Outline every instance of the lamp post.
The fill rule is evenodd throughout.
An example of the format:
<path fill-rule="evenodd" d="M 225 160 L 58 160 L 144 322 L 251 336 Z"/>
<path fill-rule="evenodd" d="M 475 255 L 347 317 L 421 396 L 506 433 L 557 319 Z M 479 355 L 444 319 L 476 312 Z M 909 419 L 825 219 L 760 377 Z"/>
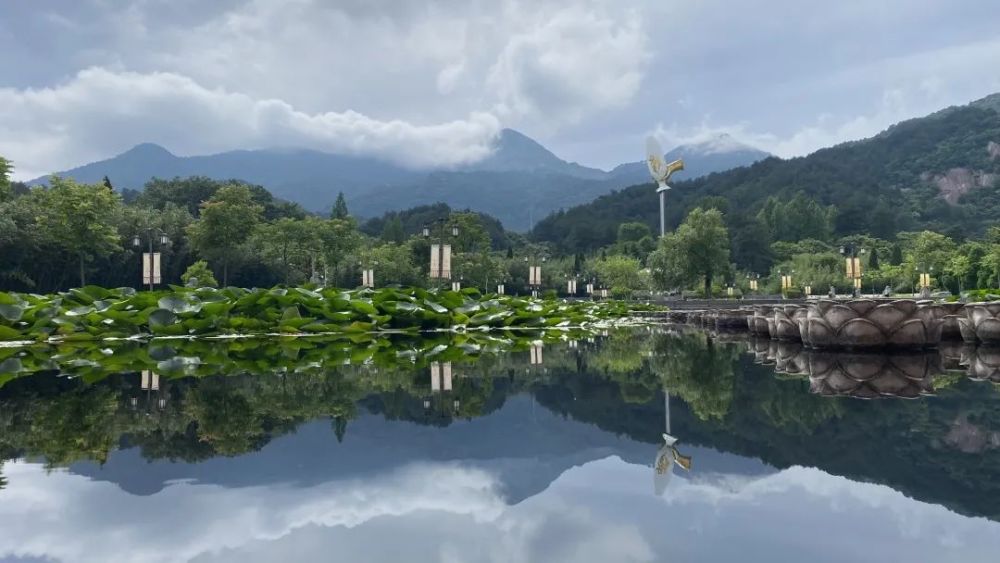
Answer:
<path fill-rule="evenodd" d="M 169 239 L 163 231 L 157 228 L 150 227 L 145 229 L 144 233 L 147 239 L 148 247 L 148 252 L 144 252 L 141 260 L 142 270 L 142 281 L 144 285 L 148 285 L 151 292 L 155 285 L 161 282 L 161 253 L 154 251 L 154 243 L 161 247 L 165 247 L 170 243 Z M 139 249 L 142 245 L 142 238 L 141 234 L 135 234 L 132 239 L 133 247 Z"/>
<path fill-rule="evenodd" d="M 378 267 L 379 263 L 376 259 L 375 261 L 371 262 L 371 267 L 365 269 L 365 265 L 362 261 L 359 265 L 362 269 L 362 287 L 371 288 L 375 288 L 374 273 L 374 267 Z"/>
<path fill-rule="evenodd" d="M 846 276 L 853 284 L 852 296 L 856 298 L 860 295 L 861 286 L 862 270 L 860 256 L 864 255 L 866 251 L 852 242 L 840 247 L 840 252 L 845 258 Z"/>
<path fill-rule="evenodd" d="M 528 284 L 532 289 L 532 297 L 538 298 L 538 291 L 542 285 L 542 269 L 541 265 L 535 265 L 540 260 L 536 255 L 524 256 L 524 260 L 529 266 L 529 273 Z M 540 261 L 541 263 L 545 263 L 547 259 L 545 256 L 541 256 Z"/>
<path fill-rule="evenodd" d="M 789 274 L 785 274 L 783 271 L 779 271 L 779 275 L 781 280 L 781 288 L 783 296 L 789 290 L 793 287 L 793 279 L 794 269 Z"/>
<path fill-rule="evenodd" d="M 444 244 L 450 230 L 450 239 L 456 239 L 459 234 L 459 226 L 452 224 L 449 229 L 445 218 L 440 218 L 429 225 L 425 225 L 422 230 L 423 238 L 435 241 L 431 244 L 430 253 L 430 259 L 429 278 L 438 280 L 451 279 L 451 244 Z"/>
<path fill-rule="evenodd" d="M 759 275 L 752 272 L 747 274 L 748 284 L 749 288 L 751 292 L 758 292 L 758 283 Z"/>
<path fill-rule="evenodd" d="M 922 272 L 919 277 L 920 281 L 919 283 L 921 294 L 929 297 L 930 289 L 932 285 L 932 281 L 933 265 L 926 269 L 922 264 L 921 268 Z"/>
<path fill-rule="evenodd" d="M 577 279 L 574 277 L 567 279 L 567 292 L 568 296 L 573 297 L 577 296 Z"/>

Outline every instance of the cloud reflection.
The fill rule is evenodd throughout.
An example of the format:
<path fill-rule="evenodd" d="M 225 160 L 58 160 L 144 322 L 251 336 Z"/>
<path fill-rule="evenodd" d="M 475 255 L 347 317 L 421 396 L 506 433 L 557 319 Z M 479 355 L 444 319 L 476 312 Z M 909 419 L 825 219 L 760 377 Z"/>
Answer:
<path fill-rule="evenodd" d="M 499 493 L 504 488 L 495 473 L 454 463 L 420 463 L 360 478 L 333 481 L 310 487 L 275 486 L 234 488 L 179 482 L 152 496 L 131 496 L 113 485 L 60 471 L 47 474 L 41 465 L 19 462 L 4 466 L 12 486 L 0 493 L 0 556 L 45 557 L 60 561 L 248 562 L 285 560 L 406 561 L 613 561 L 773 559 L 823 561 L 945 560 L 990 561 L 1000 547 L 1000 524 L 983 519 L 963 517 L 939 506 L 917 502 L 885 486 L 855 482 L 814 469 L 795 467 L 757 479 L 727 474 L 676 474 L 663 498 L 653 495 L 648 484 L 651 467 L 627 463 L 614 456 L 567 470 L 542 492 L 511 507 Z"/>

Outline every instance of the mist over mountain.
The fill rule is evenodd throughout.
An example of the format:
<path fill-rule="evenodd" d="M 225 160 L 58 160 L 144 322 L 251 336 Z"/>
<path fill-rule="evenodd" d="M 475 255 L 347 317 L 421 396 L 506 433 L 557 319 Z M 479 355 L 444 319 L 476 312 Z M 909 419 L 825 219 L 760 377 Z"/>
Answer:
<path fill-rule="evenodd" d="M 412 169 L 378 158 L 328 153 L 301 148 L 240 150 L 200 156 L 178 156 L 161 146 L 146 142 L 114 157 L 56 173 L 83 182 L 100 182 L 106 175 L 117 189 L 141 190 L 151 178 L 203 176 L 218 180 L 238 179 L 263 186 L 279 198 L 300 203 L 310 211 L 323 212 L 331 207 L 339 192 L 343 192 L 353 213 L 362 217 L 374 217 L 390 211 L 438 202 L 484 212 L 499 218 L 507 229 L 524 231 L 553 211 L 587 202 L 611 191 L 646 181 L 649 175 L 643 162 L 627 163 L 608 171 L 564 161 L 536 141 L 516 131 L 506 128 L 498 137 L 494 153 L 479 162 L 452 169 Z M 667 154 L 667 158 L 685 158 L 686 169 L 678 178 L 692 178 L 738 166 L 746 166 L 769 155 L 761 151 L 734 142 L 680 146 Z M 46 183 L 47 176 L 32 180 L 32 184 Z"/>

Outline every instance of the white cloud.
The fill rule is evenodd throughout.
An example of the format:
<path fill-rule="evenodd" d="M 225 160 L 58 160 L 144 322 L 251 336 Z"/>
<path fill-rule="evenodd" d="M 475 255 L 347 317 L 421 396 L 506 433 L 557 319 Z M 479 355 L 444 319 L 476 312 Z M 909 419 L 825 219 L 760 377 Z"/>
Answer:
<path fill-rule="evenodd" d="M 0 89 L 0 153 L 13 157 L 21 177 L 108 156 L 143 141 L 156 142 L 183 153 L 194 154 L 233 149 L 275 146 L 304 146 L 335 152 L 382 155 L 410 165 L 448 165 L 476 160 L 488 154 L 500 127 L 497 118 L 487 113 L 473 113 L 461 119 L 428 125 L 418 125 L 400 120 L 379 120 L 351 111 L 307 114 L 277 99 L 258 99 L 218 88 L 210 89 L 178 74 L 119 72 L 90 67 L 66 83 L 52 88 L 20 90 L 8 88 Z"/>
<path fill-rule="evenodd" d="M 643 68 L 647 58 L 645 37 L 636 14 L 629 12 L 599 12 L 588 10 L 562 10 L 555 12 L 541 10 L 534 14 L 524 31 L 512 36 L 488 75 L 488 83 L 500 97 L 500 113 L 549 120 L 555 123 L 566 122 L 575 123 L 599 109 L 622 107 L 632 98 L 641 84 Z"/>
<path fill-rule="evenodd" d="M 118 106 L 139 103 L 122 92 L 90 104 L 68 103 L 93 114 L 83 118 L 41 108 L 15 117 L 21 128 L 9 126 L 10 115 L 1 107 L 4 156 L 14 159 L 19 179 L 98 158 L 159 135 L 175 141 L 168 148 L 184 154 L 272 143 L 269 138 L 225 136 L 225 130 L 253 131 L 257 124 L 234 119 L 225 100 L 244 99 L 235 106 L 254 119 L 283 113 L 278 138 L 327 150 L 343 146 L 370 153 L 388 152 L 414 162 L 460 162 L 481 145 L 482 130 L 504 126 L 521 129 L 569 160 L 607 167 L 635 159 L 646 131 L 658 121 L 679 138 L 697 137 L 718 128 L 782 156 L 801 155 L 827 145 L 873 134 L 899 120 L 918 116 L 1000 90 L 999 47 L 994 26 L 1000 7 L 994 0 L 887 0 L 883 2 L 847 0 L 816 7 L 797 0 L 769 0 L 760 2 L 641 0 L 625 4 L 611 0 L 429 0 L 422 2 L 383 0 L 328 2 L 321 0 L 144 0 L 122 9 L 118 3 L 54 0 L 42 10 L 29 3 L 11 3 L 0 26 L 0 72 L 9 86 L 2 94 L 31 98 L 48 88 L 57 94 L 82 80 L 82 69 L 95 69 L 146 83 L 172 76 L 210 94 L 217 103 L 204 103 L 206 96 L 180 96 L 144 104 L 166 117 L 134 116 L 132 127 L 123 127 Z M 440 144 L 430 130 L 453 133 L 465 142 Z M 333 126 L 335 142 L 319 131 Z M 264 110 L 271 103 L 285 109 Z M 903 98 L 887 102 L 898 91 Z"/>
<path fill-rule="evenodd" d="M 62 78 L 33 87 L 0 87 L 0 153 L 14 160 L 20 180 L 109 156 L 142 142 L 157 142 L 180 154 L 292 144 L 329 151 L 382 155 L 414 165 L 449 165 L 482 158 L 501 126 L 531 125 L 548 131 L 625 105 L 641 84 L 646 39 L 635 13 L 621 11 L 610 0 L 469 2 L 434 0 L 425 3 L 250 0 L 203 7 L 200 3 L 147 1 L 120 11 L 108 8 L 72 13 L 76 6 L 66 6 L 67 18 L 53 11 L 41 21 L 73 20 L 73 30 L 61 25 L 49 58 L 24 63 L 74 69 Z"/>

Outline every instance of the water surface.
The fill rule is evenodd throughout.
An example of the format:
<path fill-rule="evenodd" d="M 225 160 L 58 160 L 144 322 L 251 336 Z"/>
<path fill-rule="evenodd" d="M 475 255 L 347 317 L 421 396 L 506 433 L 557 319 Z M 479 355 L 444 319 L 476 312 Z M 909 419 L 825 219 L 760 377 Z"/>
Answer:
<path fill-rule="evenodd" d="M 1000 549 L 1000 398 L 993 383 L 968 377 L 974 363 L 992 357 L 970 349 L 900 357 L 814 355 L 798 349 L 656 328 L 595 334 L 365 339 L 346 341 L 185 342 L 4 352 L 0 392 L 0 559 L 12 561 L 805 561 L 995 561 Z M 667 448 L 664 433 L 679 441 Z"/>

